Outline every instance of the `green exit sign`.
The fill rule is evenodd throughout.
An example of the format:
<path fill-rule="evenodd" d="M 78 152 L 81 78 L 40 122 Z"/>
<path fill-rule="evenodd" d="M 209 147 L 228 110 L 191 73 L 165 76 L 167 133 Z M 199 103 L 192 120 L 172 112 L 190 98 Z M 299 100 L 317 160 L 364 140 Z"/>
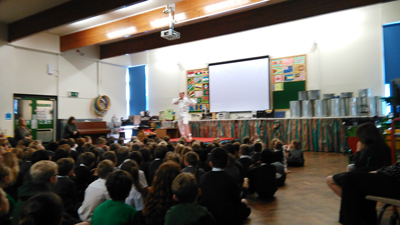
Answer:
<path fill-rule="evenodd" d="M 69 93 L 68 97 L 78 97 L 79 96 L 79 92 L 69 91 Z"/>

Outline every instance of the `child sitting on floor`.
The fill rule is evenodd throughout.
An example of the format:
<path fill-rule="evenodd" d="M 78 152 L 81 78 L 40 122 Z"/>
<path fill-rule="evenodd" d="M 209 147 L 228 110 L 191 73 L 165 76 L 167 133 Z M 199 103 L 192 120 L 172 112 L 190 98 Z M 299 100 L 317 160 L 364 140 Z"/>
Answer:
<path fill-rule="evenodd" d="M 110 174 L 107 178 L 106 184 L 107 190 L 112 200 L 108 200 L 103 203 L 97 207 L 93 214 L 91 221 L 91 225 L 116 225 L 135 224 L 139 224 L 139 222 L 136 209 L 131 206 L 126 204 L 125 200 L 128 196 L 132 187 L 132 177 L 128 172 L 124 171 L 117 171 Z"/>
<path fill-rule="evenodd" d="M 179 201 L 178 205 L 172 207 L 167 213 L 165 219 L 165 225 L 179 225 L 196 224 L 201 225 L 216 224 L 216 223 L 212 215 L 208 212 L 207 208 L 200 206 L 196 204 L 198 195 L 200 195 L 200 190 L 197 184 L 196 179 L 193 174 L 187 173 L 180 173 L 174 180 L 172 184 L 173 197 L 175 201 Z"/>
<path fill-rule="evenodd" d="M 300 141 L 296 140 L 293 140 L 290 145 L 289 156 L 287 160 L 287 165 L 293 167 L 299 167 L 304 166 L 304 159 L 303 152 L 301 149 L 301 145 Z"/>

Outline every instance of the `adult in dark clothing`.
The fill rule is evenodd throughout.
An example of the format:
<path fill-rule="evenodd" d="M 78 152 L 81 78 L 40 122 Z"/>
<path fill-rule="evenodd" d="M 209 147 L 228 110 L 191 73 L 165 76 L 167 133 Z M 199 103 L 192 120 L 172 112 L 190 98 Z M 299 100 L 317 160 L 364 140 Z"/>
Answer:
<path fill-rule="evenodd" d="M 63 136 L 65 139 L 72 138 L 79 138 L 80 136 L 79 132 L 75 123 L 75 118 L 71 116 L 68 120 L 67 123 L 64 128 L 64 132 Z"/>
<path fill-rule="evenodd" d="M 346 225 L 376 224 L 377 215 L 376 210 L 376 202 L 364 199 L 368 195 L 372 195 L 390 198 L 400 199 L 400 164 L 398 161 L 396 164 L 382 168 L 370 173 L 356 171 L 345 174 L 343 178 L 342 194 L 340 214 L 339 222 Z"/>
<path fill-rule="evenodd" d="M 56 163 L 47 160 L 43 160 L 36 163 L 31 167 L 30 172 L 33 181 L 27 182 L 18 189 L 18 200 L 15 208 L 13 214 L 12 225 L 19 225 L 21 217 L 21 210 L 24 203 L 31 197 L 44 192 L 50 192 L 51 186 L 55 184 L 57 180 L 56 176 L 58 167 Z"/>
<path fill-rule="evenodd" d="M 278 186 L 276 178 L 276 168 L 274 165 L 270 165 L 273 161 L 273 153 L 269 150 L 263 150 L 261 153 L 261 164 L 256 166 L 252 168 L 248 171 L 249 185 L 249 192 L 252 193 L 256 192 L 260 198 L 268 198 L 273 196 L 277 190 L 277 186 Z"/>
<path fill-rule="evenodd" d="M 163 162 L 163 160 L 167 152 L 167 148 L 164 146 L 160 146 L 157 146 L 154 151 L 155 158 L 153 162 L 149 165 L 149 169 L 148 170 L 149 176 L 147 179 L 148 185 L 151 186 L 156 172 L 159 167 Z"/>
<path fill-rule="evenodd" d="M 223 148 L 216 148 L 211 152 L 210 165 L 213 169 L 202 176 L 200 184 L 200 187 L 202 191 L 202 196 L 200 201 L 200 205 L 205 206 L 214 216 L 218 224 L 224 225 L 227 224 L 239 224 L 243 220 L 247 218 L 250 213 L 250 210 L 245 203 L 241 202 L 240 195 L 240 189 L 237 187 L 235 179 L 224 171 L 224 169 L 228 162 L 228 153 Z"/>
<path fill-rule="evenodd" d="M 93 181 L 92 176 L 91 169 L 94 165 L 96 159 L 94 154 L 90 152 L 87 152 L 80 155 L 80 165 L 74 168 L 74 172 L 76 176 L 75 179 L 76 187 L 78 195 L 78 202 L 82 202 L 84 198 L 85 191 L 89 184 Z"/>
<path fill-rule="evenodd" d="M 364 123 L 359 126 L 356 131 L 356 135 L 359 141 L 357 144 L 357 150 L 356 154 L 354 158 L 354 164 L 355 168 L 351 171 L 367 172 L 375 170 L 384 166 L 387 166 L 391 164 L 391 152 L 389 147 L 384 140 L 380 132 L 373 123 Z M 327 185 L 341 198 L 341 188 L 343 184 L 343 177 L 347 174 L 345 173 L 336 174 L 332 176 L 328 176 L 326 179 Z"/>
<path fill-rule="evenodd" d="M 26 126 L 26 122 L 24 118 L 19 118 L 18 121 L 18 126 L 14 131 L 14 138 L 16 142 L 23 139 L 32 139 L 32 136 L 29 130 Z"/>

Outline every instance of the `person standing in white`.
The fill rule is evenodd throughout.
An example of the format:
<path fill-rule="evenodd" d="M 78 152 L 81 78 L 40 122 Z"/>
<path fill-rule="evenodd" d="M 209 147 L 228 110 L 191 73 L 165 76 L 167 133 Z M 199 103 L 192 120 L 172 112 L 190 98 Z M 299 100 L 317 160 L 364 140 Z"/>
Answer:
<path fill-rule="evenodd" d="M 177 117 L 178 121 L 178 125 L 179 131 L 181 136 L 190 138 L 191 140 L 191 135 L 189 125 L 189 108 L 190 106 L 194 106 L 196 103 L 196 101 L 192 99 L 185 97 L 185 93 L 184 92 L 180 92 L 179 94 L 179 98 L 174 98 L 171 103 L 178 105 Z"/>

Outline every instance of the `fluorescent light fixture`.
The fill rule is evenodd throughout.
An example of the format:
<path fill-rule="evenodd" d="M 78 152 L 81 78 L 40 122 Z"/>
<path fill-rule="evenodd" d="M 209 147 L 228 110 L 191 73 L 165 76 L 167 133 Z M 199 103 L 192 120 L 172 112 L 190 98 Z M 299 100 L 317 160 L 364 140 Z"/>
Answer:
<path fill-rule="evenodd" d="M 246 4 L 250 2 L 250 0 L 228 0 L 226 1 L 225 1 L 210 5 L 205 7 L 204 10 L 207 13 L 211 13 L 216 11 L 225 10 L 223 9 L 234 7 L 238 5 Z"/>
<path fill-rule="evenodd" d="M 136 27 L 132 26 L 124 29 L 123 29 L 107 33 L 107 37 L 111 39 L 114 38 L 125 36 L 128 36 L 137 32 L 137 31 Z"/>
<path fill-rule="evenodd" d="M 157 28 L 165 26 L 169 24 L 169 17 L 165 17 L 165 18 L 158 19 L 151 22 L 150 21 L 150 25 L 154 28 Z M 174 20 L 177 22 L 179 22 L 185 20 L 187 18 L 186 13 L 179 13 L 174 16 Z"/>

